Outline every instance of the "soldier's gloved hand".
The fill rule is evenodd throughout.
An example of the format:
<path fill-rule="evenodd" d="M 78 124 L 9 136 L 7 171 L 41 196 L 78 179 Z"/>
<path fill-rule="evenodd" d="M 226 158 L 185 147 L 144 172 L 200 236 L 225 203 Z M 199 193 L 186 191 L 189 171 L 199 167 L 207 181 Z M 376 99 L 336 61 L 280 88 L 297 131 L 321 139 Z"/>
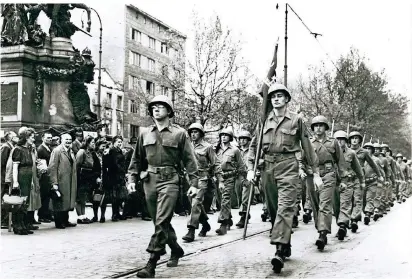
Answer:
<path fill-rule="evenodd" d="M 255 172 L 253 170 L 249 170 L 247 174 L 247 178 L 246 179 L 251 182 L 252 181 L 254 180 L 255 176 Z"/>
<path fill-rule="evenodd" d="M 58 190 L 58 185 L 56 184 L 52 186 L 52 189 L 57 190 Z"/>
<path fill-rule="evenodd" d="M 191 197 L 195 197 L 198 191 L 198 189 L 192 186 L 188 189 L 187 194 L 187 196 Z"/>
<path fill-rule="evenodd" d="M 128 183 L 127 188 L 128 192 L 131 193 L 136 191 L 135 187 L 135 183 L 131 182 L 132 183 Z"/>
<path fill-rule="evenodd" d="M 321 178 L 318 173 L 314 173 L 314 177 L 313 181 L 314 183 L 315 189 L 317 192 L 322 185 L 323 187 L 323 182 Z"/>
<path fill-rule="evenodd" d="M 360 189 L 363 190 L 367 187 L 366 186 L 365 182 L 364 182 L 360 184 Z"/>
<path fill-rule="evenodd" d="M 302 169 L 299 169 L 299 176 L 301 180 L 304 180 L 307 176 L 306 172 Z"/>

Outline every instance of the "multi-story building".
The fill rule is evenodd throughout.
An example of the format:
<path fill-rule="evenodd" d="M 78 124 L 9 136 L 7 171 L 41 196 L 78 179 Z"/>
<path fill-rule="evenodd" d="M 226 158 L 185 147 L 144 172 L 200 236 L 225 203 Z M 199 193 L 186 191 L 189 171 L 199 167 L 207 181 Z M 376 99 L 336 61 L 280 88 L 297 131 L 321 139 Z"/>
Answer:
<path fill-rule="evenodd" d="M 168 95 L 173 102 L 174 100 L 174 93 L 168 80 L 163 77 L 162 72 L 163 67 L 172 63 L 174 58 L 177 54 L 177 50 L 171 47 L 167 42 L 170 38 L 170 34 L 173 33 L 183 45 L 182 51 L 184 51 L 184 44 L 187 37 L 166 24 L 132 5 L 126 5 L 126 33 L 124 79 L 125 98 L 124 103 L 124 136 L 127 140 L 135 136 L 140 126 L 147 126 L 152 123 L 148 115 L 145 99 L 149 99 L 154 96 L 159 94 Z M 141 98 L 143 94 L 145 98 Z"/>
<path fill-rule="evenodd" d="M 124 122 L 124 94 L 123 87 L 115 81 L 106 69 L 102 67 L 101 72 L 101 92 L 100 96 L 101 112 L 101 117 L 102 123 L 106 124 L 106 134 L 111 136 L 120 135 L 124 136 L 123 130 Z M 91 100 L 90 105 L 92 111 L 96 112 L 98 92 L 98 68 L 96 68 L 94 74 L 94 80 L 91 84 L 87 84 L 88 90 L 88 94 Z"/>

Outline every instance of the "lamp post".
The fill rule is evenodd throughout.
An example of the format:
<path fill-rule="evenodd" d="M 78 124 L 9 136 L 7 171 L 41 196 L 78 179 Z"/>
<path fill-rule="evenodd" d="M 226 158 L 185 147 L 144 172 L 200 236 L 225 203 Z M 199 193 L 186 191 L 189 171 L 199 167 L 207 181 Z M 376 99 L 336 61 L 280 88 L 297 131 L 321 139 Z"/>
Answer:
<path fill-rule="evenodd" d="M 94 11 L 98 17 L 100 24 L 100 37 L 99 56 L 99 66 L 98 85 L 97 108 L 96 110 L 98 119 L 101 119 L 101 76 L 101 72 L 102 54 L 102 22 L 100 17 L 98 13 L 94 8 L 89 8 Z"/>

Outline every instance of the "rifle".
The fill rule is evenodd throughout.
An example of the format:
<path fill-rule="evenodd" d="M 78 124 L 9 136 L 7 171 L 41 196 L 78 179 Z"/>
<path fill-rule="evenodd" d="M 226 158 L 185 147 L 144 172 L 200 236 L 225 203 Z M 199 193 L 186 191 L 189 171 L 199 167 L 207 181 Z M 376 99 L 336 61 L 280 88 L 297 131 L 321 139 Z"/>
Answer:
<path fill-rule="evenodd" d="M 269 87 L 273 77 L 276 77 L 277 57 L 278 45 L 279 37 L 275 46 L 275 50 L 271 65 L 266 78 L 262 86 L 262 94 L 263 100 L 261 116 L 261 125 L 259 129 L 257 148 L 255 153 L 254 170 L 255 175 L 257 170 L 261 153 L 264 127 L 266 119 L 268 106 L 268 93 Z M 250 208 L 253 195 L 252 189 L 249 193 L 247 209 L 245 217 L 247 218 L 245 223 L 243 235 L 243 240 L 245 240 L 247 231 L 248 221 L 248 217 L 250 212 Z M 255 183 L 251 183 L 250 188 L 253 184 Z"/>
<path fill-rule="evenodd" d="M 366 134 L 365 132 L 362 140 L 362 146 L 360 147 L 363 147 L 365 142 Z"/>
<path fill-rule="evenodd" d="M 334 129 L 335 120 L 333 119 L 331 131 L 330 137 L 333 137 L 333 133 Z"/>

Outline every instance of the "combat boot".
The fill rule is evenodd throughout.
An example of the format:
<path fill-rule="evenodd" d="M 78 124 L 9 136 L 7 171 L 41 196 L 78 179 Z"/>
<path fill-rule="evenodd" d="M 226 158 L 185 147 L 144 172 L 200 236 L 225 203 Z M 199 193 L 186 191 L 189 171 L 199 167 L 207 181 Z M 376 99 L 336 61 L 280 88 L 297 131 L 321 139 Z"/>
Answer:
<path fill-rule="evenodd" d="M 364 218 L 364 223 L 365 225 L 369 225 L 370 221 L 370 215 L 368 212 Z"/>
<path fill-rule="evenodd" d="M 137 272 L 136 276 L 139 278 L 154 278 L 155 276 L 155 270 L 157 263 L 160 258 L 160 256 L 156 254 L 152 253 L 148 262 L 145 267 L 141 270 Z"/>
<path fill-rule="evenodd" d="M 171 256 L 168 261 L 166 265 L 168 266 L 166 267 L 176 267 L 178 266 L 178 262 L 181 257 L 183 257 L 184 253 L 183 249 L 179 246 L 179 248 L 174 251 L 171 252 Z"/>
<path fill-rule="evenodd" d="M 303 219 L 303 221 L 306 225 L 311 219 L 311 211 L 309 210 L 305 210 L 305 212 L 302 217 Z"/>
<path fill-rule="evenodd" d="M 207 222 L 203 224 L 202 227 L 202 228 L 198 235 L 200 236 L 198 237 L 205 237 L 207 232 L 211 230 L 211 227 L 209 223 Z"/>
<path fill-rule="evenodd" d="M 338 231 L 337 236 L 340 241 L 344 240 L 344 238 L 346 235 L 347 231 L 345 225 L 340 225 L 340 227 Z"/>
<path fill-rule="evenodd" d="M 357 221 L 353 220 L 352 219 L 351 225 L 351 229 L 352 233 L 356 233 L 358 228 Z"/>
<path fill-rule="evenodd" d="M 282 245 L 282 252 L 284 257 L 287 258 L 291 257 L 291 244 L 289 243 L 290 244 Z"/>
<path fill-rule="evenodd" d="M 227 230 L 230 230 L 231 226 L 233 226 L 233 221 L 231 216 L 227 223 Z"/>
<path fill-rule="evenodd" d="M 322 231 L 319 233 L 319 237 L 317 241 L 316 240 L 316 244 L 318 248 L 318 250 L 323 251 L 325 246 L 327 243 L 327 233 L 326 231 Z"/>
<path fill-rule="evenodd" d="M 281 244 L 278 244 L 277 246 L 277 250 L 274 258 L 272 258 L 271 263 L 273 267 L 273 271 L 277 274 L 281 272 L 282 268 L 284 267 L 284 263 L 285 257 L 284 257 Z"/>
<path fill-rule="evenodd" d="M 195 228 L 192 228 L 192 227 L 188 229 L 188 233 L 184 236 L 183 235 L 182 239 L 188 242 L 193 242 L 195 238 Z"/>
<path fill-rule="evenodd" d="M 217 229 L 216 232 L 218 235 L 223 235 L 227 234 L 227 229 L 228 225 L 225 223 L 221 223 L 220 228 Z"/>
<path fill-rule="evenodd" d="M 292 227 L 293 228 L 297 228 L 298 226 L 299 221 L 298 223 L 298 217 L 297 216 L 293 216 Z"/>
<path fill-rule="evenodd" d="M 262 222 L 266 222 L 268 218 L 268 211 L 267 210 L 263 210 L 263 213 L 261 215 Z"/>
<path fill-rule="evenodd" d="M 245 217 L 244 215 L 242 216 L 241 217 L 239 221 L 236 225 L 236 227 L 240 228 L 244 228 L 245 224 Z"/>

